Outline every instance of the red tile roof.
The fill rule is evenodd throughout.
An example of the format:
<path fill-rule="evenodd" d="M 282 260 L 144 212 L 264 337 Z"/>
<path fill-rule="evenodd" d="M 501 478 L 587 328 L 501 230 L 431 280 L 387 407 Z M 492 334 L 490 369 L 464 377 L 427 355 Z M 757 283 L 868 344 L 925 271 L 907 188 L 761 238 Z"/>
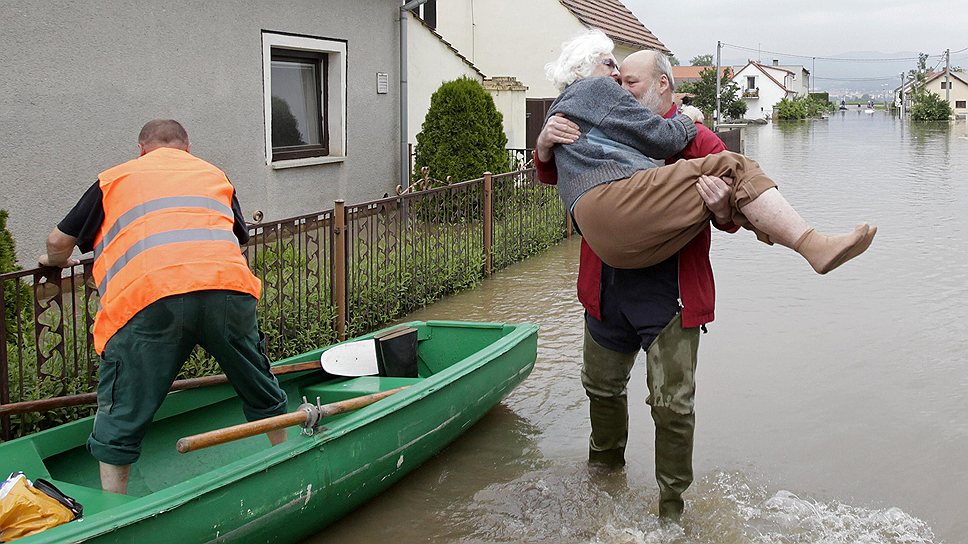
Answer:
<path fill-rule="evenodd" d="M 559 0 L 561 4 L 574 14 L 582 23 L 590 27 L 599 28 L 615 41 L 626 45 L 657 50 L 667 53 L 672 53 L 620 0 Z"/>
<path fill-rule="evenodd" d="M 676 82 L 693 81 L 697 81 L 701 78 L 700 74 L 703 70 L 710 69 L 715 70 L 715 67 L 709 66 L 672 66 L 672 73 Z M 721 66 L 721 71 L 724 75 L 727 71 L 732 69 L 728 66 Z"/>
<path fill-rule="evenodd" d="M 944 70 L 937 72 L 926 72 L 925 83 L 929 83 L 936 79 L 943 77 L 945 75 L 945 71 Z M 964 73 L 961 73 L 952 71 L 948 73 L 951 79 L 957 79 L 964 83 L 968 84 L 967 78 Z"/>

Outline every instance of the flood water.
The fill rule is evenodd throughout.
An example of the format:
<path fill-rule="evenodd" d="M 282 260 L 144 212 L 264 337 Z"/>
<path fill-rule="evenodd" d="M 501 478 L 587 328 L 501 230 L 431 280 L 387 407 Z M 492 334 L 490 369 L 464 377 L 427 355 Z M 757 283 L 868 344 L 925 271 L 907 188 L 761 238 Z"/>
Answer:
<path fill-rule="evenodd" d="M 575 297 L 579 240 L 567 241 L 545 253 L 502 271 L 476 289 L 434 304 L 407 318 L 532 322 L 540 324 L 538 360 L 530 377 L 463 437 L 373 501 L 308 541 L 313 543 L 430 542 L 627 543 L 968 543 L 968 337 L 963 328 L 968 321 L 968 130 L 963 120 L 951 125 L 925 127 L 903 123 L 886 113 L 844 112 L 820 121 L 753 127 L 746 131 L 746 153 L 758 160 L 807 219 L 822 229 L 845 230 L 863 220 L 879 225 L 878 235 L 867 254 L 826 276 L 818 276 L 793 252 L 761 244 L 747 231 L 731 235 L 714 231 L 712 260 L 717 280 L 717 319 L 702 338 L 697 375 L 696 481 L 687 493 L 683 528 L 660 524 L 654 515 L 658 491 L 653 476 L 653 426 L 645 400 L 644 357 L 637 362 L 630 386 L 631 433 L 625 472 L 604 476 L 587 470 L 587 402 L 579 380 L 583 312 Z"/>

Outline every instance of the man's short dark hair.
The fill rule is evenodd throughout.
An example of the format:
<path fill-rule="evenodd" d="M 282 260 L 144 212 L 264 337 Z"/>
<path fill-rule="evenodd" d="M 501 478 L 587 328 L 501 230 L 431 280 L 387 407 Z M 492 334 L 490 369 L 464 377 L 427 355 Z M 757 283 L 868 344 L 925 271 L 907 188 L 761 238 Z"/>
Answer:
<path fill-rule="evenodd" d="M 188 134 L 182 125 L 177 121 L 170 119 L 155 119 L 145 124 L 142 129 L 139 135 L 139 144 L 146 146 L 173 146 L 184 147 L 189 144 Z"/>

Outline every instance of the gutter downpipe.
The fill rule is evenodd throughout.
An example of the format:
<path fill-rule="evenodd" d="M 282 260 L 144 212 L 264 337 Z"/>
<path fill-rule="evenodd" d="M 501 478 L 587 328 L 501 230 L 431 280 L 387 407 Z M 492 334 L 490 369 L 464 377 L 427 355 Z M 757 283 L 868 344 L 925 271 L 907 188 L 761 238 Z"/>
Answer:
<path fill-rule="evenodd" d="M 430 0 L 409 0 L 400 9 L 400 142 L 400 186 L 406 189 L 410 184 L 409 176 L 408 121 L 408 36 L 407 32 L 408 20 L 408 13 Z"/>

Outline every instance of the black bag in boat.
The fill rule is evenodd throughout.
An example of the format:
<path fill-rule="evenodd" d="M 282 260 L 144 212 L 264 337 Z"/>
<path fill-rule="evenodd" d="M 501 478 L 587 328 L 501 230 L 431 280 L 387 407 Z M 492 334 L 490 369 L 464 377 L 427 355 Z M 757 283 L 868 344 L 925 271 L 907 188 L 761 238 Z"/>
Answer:
<path fill-rule="evenodd" d="M 71 511 L 76 519 L 82 516 L 83 512 L 83 505 L 62 492 L 55 486 L 51 483 L 43 479 L 37 478 L 33 483 L 34 488 L 41 491 L 55 500 Z"/>

